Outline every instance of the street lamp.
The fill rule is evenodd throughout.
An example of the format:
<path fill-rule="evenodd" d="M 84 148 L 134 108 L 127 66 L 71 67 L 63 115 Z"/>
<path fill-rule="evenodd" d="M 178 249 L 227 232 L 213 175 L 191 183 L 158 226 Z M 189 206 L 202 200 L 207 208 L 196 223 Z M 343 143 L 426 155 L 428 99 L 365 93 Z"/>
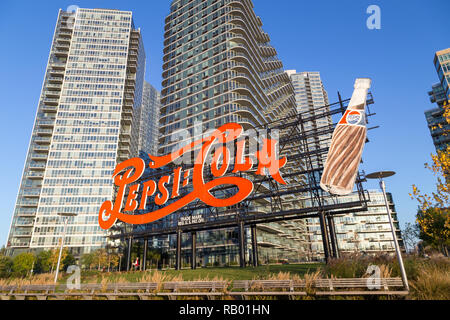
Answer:
<path fill-rule="evenodd" d="M 64 217 L 64 225 L 60 248 L 58 259 L 55 276 L 54 281 L 55 285 L 56 284 L 58 276 L 60 265 L 62 252 L 64 244 L 65 239 L 66 231 L 67 226 L 69 217 L 77 215 L 73 213 L 58 213 L 58 215 Z"/>
<path fill-rule="evenodd" d="M 391 171 L 379 171 L 366 175 L 366 178 L 371 179 L 379 179 L 380 188 L 382 189 L 385 204 L 392 233 L 394 242 L 394 245 L 396 252 L 400 268 L 402 279 L 405 287 L 409 292 L 409 287 L 405 270 L 396 234 L 388 202 L 386 194 L 385 185 L 383 178 L 386 178 L 395 175 L 395 172 Z"/>

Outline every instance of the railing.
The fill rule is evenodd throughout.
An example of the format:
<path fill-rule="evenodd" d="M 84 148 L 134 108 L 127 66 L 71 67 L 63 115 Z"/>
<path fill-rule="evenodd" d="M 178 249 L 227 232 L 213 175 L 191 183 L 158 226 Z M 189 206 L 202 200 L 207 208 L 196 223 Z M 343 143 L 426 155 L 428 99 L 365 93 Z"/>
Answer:
<path fill-rule="evenodd" d="M 28 177 L 35 178 L 43 178 L 44 175 L 43 172 L 29 172 L 25 175 Z"/>
<path fill-rule="evenodd" d="M 13 299 L 22 300 L 29 298 L 41 300 L 54 299 L 62 300 L 73 298 L 81 298 L 86 300 L 101 299 L 115 300 L 119 298 L 125 298 L 136 297 L 143 300 L 158 296 L 170 299 L 189 296 L 211 298 L 220 298 L 233 297 L 237 299 L 245 299 L 250 296 L 272 296 L 276 297 L 285 296 L 292 298 L 298 296 L 406 296 L 409 292 L 403 289 L 403 283 L 401 278 L 347 278 L 343 279 L 338 279 L 290 280 L 236 280 L 231 282 L 227 281 L 186 281 L 157 283 L 153 282 L 143 283 L 81 284 L 78 289 L 71 289 L 64 285 L 8 285 L 0 286 L 0 300 L 7 300 Z"/>

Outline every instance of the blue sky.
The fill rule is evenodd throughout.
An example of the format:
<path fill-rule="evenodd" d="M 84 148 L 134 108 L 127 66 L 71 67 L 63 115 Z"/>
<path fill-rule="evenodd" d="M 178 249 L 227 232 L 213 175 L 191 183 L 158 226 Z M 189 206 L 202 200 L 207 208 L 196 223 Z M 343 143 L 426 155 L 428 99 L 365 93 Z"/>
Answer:
<path fill-rule="evenodd" d="M 352 93 L 354 79 L 358 77 L 371 77 L 375 105 L 371 107 L 376 114 L 371 120 L 370 126 L 380 125 L 380 129 L 369 131 L 369 142 L 363 154 L 364 162 L 361 168 L 367 172 L 382 170 L 394 170 L 398 174 L 387 181 L 387 187 L 393 194 L 401 224 L 414 221 L 417 203 L 408 196 L 412 184 L 418 184 L 423 191 L 430 192 L 435 189 L 435 178 L 424 166 L 434 149 L 423 112 L 433 107 L 426 93 L 438 79 L 433 64 L 434 51 L 450 47 L 448 16 L 450 9 L 450 0 L 413 1 L 352 1 L 254 0 L 255 11 L 262 18 L 264 30 L 269 34 L 273 45 L 277 50 L 285 68 L 301 71 L 320 71 L 331 103 L 337 100 L 336 92 L 340 91 L 343 97 L 349 97 Z M 133 11 L 135 24 L 142 29 L 147 57 L 147 80 L 157 88 L 161 88 L 163 38 L 163 21 L 169 10 L 170 0 L 137 1 L 2 1 L 0 3 L 0 34 L 3 44 L 0 53 L 0 92 L 2 113 L 0 131 L 1 169 L 0 204 L 0 246 L 5 243 L 9 228 L 31 133 L 58 11 L 72 5 L 87 8 L 110 8 Z M 381 8 L 381 30 L 369 30 L 366 26 L 366 8 L 373 3 Z M 378 188 L 377 183 L 371 182 L 365 185 L 370 189 Z"/>

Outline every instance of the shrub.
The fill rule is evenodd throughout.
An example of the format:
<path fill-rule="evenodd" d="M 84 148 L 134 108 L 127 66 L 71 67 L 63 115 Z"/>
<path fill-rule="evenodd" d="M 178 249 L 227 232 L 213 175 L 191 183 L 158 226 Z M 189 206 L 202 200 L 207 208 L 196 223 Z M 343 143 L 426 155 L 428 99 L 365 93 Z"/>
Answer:
<path fill-rule="evenodd" d="M 10 276 L 11 274 L 12 264 L 12 260 L 10 257 L 2 255 L 0 255 L 0 278 L 6 278 Z"/>
<path fill-rule="evenodd" d="M 416 299 L 425 300 L 450 300 L 450 276 L 449 278 L 450 270 L 448 262 L 446 267 L 439 264 L 424 264 L 418 268 L 418 272 L 417 279 L 413 281 L 410 281 L 411 292 L 411 296 Z"/>
<path fill-rule="evenodd" d="M 14 258 L 12 268 L 14 275 L 21 277 L 23 277 L 27 275 L 31 270 L 33 266 L 35 259 L 34 255 L 31 253 L 21 253 Z"/>
<path fill-rule="evenodd" d="M 356 278 L 363 277 L 366 271 L 369 264 L 369 260 L 365 259 L 358 255 L 352 255 L 350 256 L 344 256 L 338 259 L 334 259 L 330 260 L 328 264 L 324 267 L 324 271 L 325 275 L 329 277 L 333 276 L 339 278 Z"/>

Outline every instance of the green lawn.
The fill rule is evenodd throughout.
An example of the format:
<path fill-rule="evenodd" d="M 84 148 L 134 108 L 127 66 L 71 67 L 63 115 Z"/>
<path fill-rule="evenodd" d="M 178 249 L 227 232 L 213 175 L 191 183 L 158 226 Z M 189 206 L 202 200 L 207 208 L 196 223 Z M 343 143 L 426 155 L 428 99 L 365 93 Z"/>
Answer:
<path fill-rule="evenodd" d="M 183 280 L 187 281 L 192 280 L 222 278 L 225 280 L 239 280 L 266 279 L 272 275 L 281 272 L 288 273 L 301 276 L 306 273 L 311 273 L 315 271 L 324 264 L 312 263 L 310 264 L 298 264 L 276 265 L 268 265 L 256 267 L 248 267 L 244 268 L 234 267 L 217 267 L 199 268 L 195 270 L 187 269 L 183 269 L 179 271 L 171 269 L 159 272 L 171 278 L 177 276 L 181 276 Z M 147 275 L 150 277 L 154 270 L 142 272 L 118 272 L 110 273 L 91 271 L 82 272 L 80 280 L 84 283 L 100 282 L 103 277 L 111 277 L 110 281 L 117 277 L 124 278 L 130 282 L 135 282 L 140 280 L 143 276 Z M 68 276 L 64 276 L 60 281 L 65 281 Z"/>

